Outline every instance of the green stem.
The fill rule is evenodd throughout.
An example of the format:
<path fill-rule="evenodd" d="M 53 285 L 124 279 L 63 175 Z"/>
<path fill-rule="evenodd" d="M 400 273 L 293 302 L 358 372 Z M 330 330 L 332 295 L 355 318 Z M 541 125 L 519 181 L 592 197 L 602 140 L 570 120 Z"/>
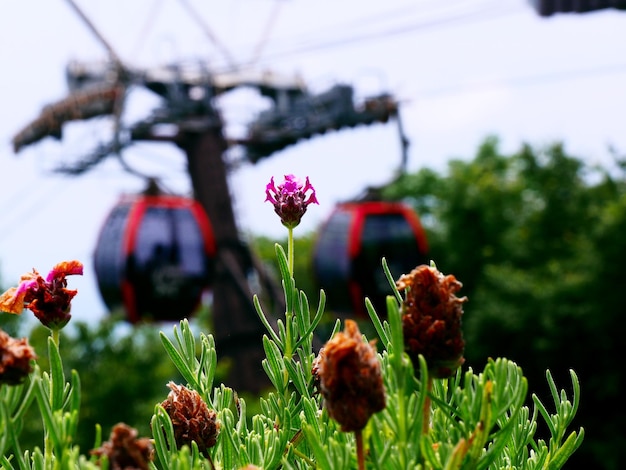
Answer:
<path fill-rule="evenodd" d="M 407 417 L 405 395 L 405 386 L 403 378 L 403 375 L 399 377 L 398 384 L 398 424 L 399 428 L 398 435 L 399 433 L 398 440 L 400 457 L 402 466 L 405 467 L 407 459 L 406 456 L 408 436 L 407 427 Z"/>
<path fill-rule="evenodd" d="M 58 349 L 60 342 L 60 329 L 56 328 L 52 329 L 51 330 L 51 336 L 53 341 L 57 347 Z"/>
<path fill-rule="evenodd" d="M 288 309 L 285 313 L 285 322 L 286 332 L 284 356 L 286 360 L 290 359 L 292 357 L 293 353 L 292 347 L 294 343 L 292 340 L 292 326 L 293 312 Z M 288 227 L 288 247 L 287 254 L 289 275 L 293 278 L 294 264 L 294 254 L 293 227 Z M 286 386 L 289 379 L 287 369 L 284 373 L 285 384 Z M 287 394 L 287 386 L 285 390 Z"/>
<path fill-rule="evenodd" d="M 427 382 L 425 391 L 426 395 L 423 406 L 423 410 L 422 433 L 424 435 L 428 434 L 430 427 L 431 400 L 430 395 L 432 391 L 433 381 L 432 376 L 429 375 Z"/>
<path fill-rule="evenodd" d="M 362 432 L 359 428 L 359 430 L 355 430 L 356 446 L 357 455 L 358 469 L 361 470 L 365 470 L 365 463 L 363 443 Z"/>
<path fill-rule="evenodd" d="M 289 226 L 288 231 L 288 263 L 289 273 L 293 278 L 294 268 L 294 249 L 293 228 Z"/>
<path fill-rule="evenodd" d="M 45 456 L 45 461 L 48 469 L 53 469 L 53 448 L 54 444 L 51 438 L 49 429 L 46 429 L 44 438 Z M 50 387 L 49 403 L 54 412 L 54 402 L 53 397 L 55 385 L 53 382 L 55 375 L 52 370 L 52 364 L 51 362 L 49 389 Z M 57 349 L 59 348 L 60 340 L 60 329 L 56 328 L 51 328 L 51 337 L 54 344 Z M 57 456 L 57 460 L 61 458 L 61 456 Z"/>

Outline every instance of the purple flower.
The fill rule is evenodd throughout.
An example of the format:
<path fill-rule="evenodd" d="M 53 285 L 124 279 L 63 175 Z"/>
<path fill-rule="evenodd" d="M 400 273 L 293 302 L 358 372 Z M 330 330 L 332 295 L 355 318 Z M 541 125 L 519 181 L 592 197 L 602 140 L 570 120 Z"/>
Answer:
<path fill-rule="evenodd" d="M 9 289 L 0 296 L 0 310 L 19 315 L 25 307 L 31 310 L 43 325 L 51 329 L 59 329 L 66 325 L 70 319 L 71 301 L 76 294 L 76 290 L 67 289 L 66 275 L 83 275 L 83 266 L 81 262 L 73 260 L 61 262 L 54 266 L 45 279 L 35 270 L 22 276 L 18 287 L 13 287 Z"/>
<path fill-rule="evenodd" d="M 274 210 L 279 216 L 283 225 L 291 229 L 299 225 L 302 217 L 305 213 L 309 204 L 313 203 L 319 204 L 316 198 L 314 187 L 310 184 L 309 177 L 306 177 L 306 181 L 303 185 L 300 180 L 293 175 L 285 175 L 283 183 L 276 186 L 272 177 L 266 188 L 266 197 L 265 201 L 271 202 L 274 206 Z M 311 193 L 307 196 L 308 190 Z"/>

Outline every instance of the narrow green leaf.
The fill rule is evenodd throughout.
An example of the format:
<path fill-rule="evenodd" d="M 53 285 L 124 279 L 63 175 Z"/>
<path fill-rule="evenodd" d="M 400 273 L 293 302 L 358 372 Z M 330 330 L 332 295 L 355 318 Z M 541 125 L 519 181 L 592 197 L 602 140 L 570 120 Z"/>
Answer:
<path fill-rule="evenodd" d="M 387 280 L 398 303 L 402 305 L 403 299 L 398 289 L 396 283 L 391 272 L 389 268 L 385 257 L 383 257 L 381 263 L 382 261 L 382 266 Z"/>
<path fill-rule="evenodd" d="M 42 382 L 44 381 L 38 381 L 37 386 L 35 390 L 35 394 L 42 418 L 44 424 L 44 428 L 49 434 L 50 439 L 55 447 L 59 442 L 60 444 L 59 431 L 56 424 L 48 397 L 46 394 L 46 389 Z"/>
<path fill-rule="evenodd" d="M 196 347 L 195 338 L 187 319 L 183 319 L 180 323 L 180 330 L 182 334 L 182 338 L 183 342 L 180 344 L 180 337 L 176 336 L 176 337 L 179 342 L 180 348 L 184 355 L 185 359 L 189 365 L 193 365 L 196 358 Z"/>
<path fill-rule="evenodd" d="M 7 431 L 0 433 L 0 455 L 4 455 L 8 447 L 7 437 L 7 433 L 11 431 L 12 426 L 8 410 L 6 404 L 0 399 L 0 421 L 1 429 L 6 430 Z"/>
<path fill-rule="evenodd" d="M 400 358 L 404 350 L 404 340 L 403 335 L 401 314 L 397 304 L 394 298 L 388 295 L 387 300 L 387 307 L 388 317 L 391 333 L 391 341 L 388 350 L 396 355 L 396 357 Z"/>
<path fill-rule="evenodd" d="M 171 420 L 163 408 L 159 405 L 157 405 L 151 420 L 151 427 L 153 436 L 155 443 L 154 447 L 158 459 L 161 464 L 162 468 L 170 468 L 170 461 L 168 451 L 169 446 L 167 437 L 165 436 L 170 434 L 167 429 L 172 427 Z"/>
<path fill-rule="evenodd" d="M 318 433 L 313 430 L 313 426 L 303 422 L 302 429 L 307 443 L 314 453 L 316 460 L 316 467 L 322 470 L 335 470 L 328 457 L 328 451 L 319 439 Z"/>
<path fill-rule="evenodd" d="M 557 432 L 553 422 L 547 410 L 543 404 L 540 400 L 537 395 L 533 394 L 532 397 L 534 403 L 537 408 L 542 416 L 546 424 L 549 428 L 550 432 L 552 436 L 556 436 Z"/>
<path fill-rule="evenodd" d="M 232 469 L 237 468 L 236 465 L 238 450 L 238 446 L 235 440 L 235 436 L 232 434 L 234 429 L 232 425 L 234 420 L 232 413 L 229 409 L 223 409 L 221 415 L 221 419 L 224 424 L 220 433 L 221 447 L 223 460 L 222 461 L 222 467 L 225 469 Z"/>
<path fill-rule="evenodd" d="M 37 381 L 41 380 L 39 366 L 36 366 L 34 372 L 29 376 L 28 383 L 26 390 L 22 396 L 18 406 L 13 415 L 14 420 L 21 419 L 26 411 L 30 406 L 34 398 L 34 388 Z"/>
<path fill-rule="evenodd" d="M 326 298 L 323 289 L 320 292 L 320 299 L 319 303 L 318 308 L 314 317 L 307 330 L 303 333 L 301 338 L 299 339 L 294 347 L 294 350 L 300 347 L 303 343 L 309 339 L 319 324 L 323 316 L 324 312 Z"/>
<path fill-rule="evenodd" d="M 365 298 L 365 306 L 369 316 L 377 333 L 385 348 L 385 349 L 389 349 L 390 343 L 389 337 L 386 333 L 382 323 L 379 316 L 376 311 L 372 303 L 369 298 Z"/>
<path fill-rule="evenodd" d="M 200 385 L 196 382 L 197 378 L 189 366 L 184 358 L 176 348 L 169 338 L 162 332 L 160 332 L 161 341 L 165 350 L 177 369 L 192 388 L 198 389 Z"/>
<path fill-rule="evenodd" d="M 551 459 L 548 466 L 549 470 L 562 468 L 571 455 L 580 447 L 584 438 L 584 429 L 580 427 L 579 433 L 572 432 Z"/>
<path fill-rule="evenodd" d="M 76 419 L 73 420 L 71 428 L 69 430 L 69 435 L 73 438 L 77 437 L 77 433 L 78 417 L 80 412 L 81 400 L 81 385 L 79 375 L 76 370 L 71 370 L 71 388 L 69 404 L 69 408 L 70 414 L 75 416 Z"/>
<path fill-rule="evenodd" d="M 1 456 L 0 457 L 0 464 L 1 464 L 3 469 L 6 469 L 15 470 L 15 468 L 7 458 L 7 457 L 3 455 Z"/>
<path fill-rule="evenodd" d="M 51 397 L 50 397 L 52 409 L 57 410 L 62 409 L 63 406 L 65 386 L 65 377 L 63 369 L 62 360 L 59 351 L 58 346 L 51 337 L 48 337 L 48 350 L 50 365 L 51 393 Z"/>
<path fill-rule="evenodd" d="M 275 250 L 277 257 L 282 280 L 286 303 L 286 311 L 294 311 L 295 295 L 298 295 L 295 291 L 295 282 L 289 271 L 287 257 L 282 246 L 276 242 L 275 246 Z"/>
<path fill-rule="evenodd" d="M 580 398 L 580 384 L 577 375 L 574 370 L 570 369 L 570 374 L 572 383 L 573 391 L 573 404 L 571 412 L 571 417 L 570 422 L 576 414 L 578 410 Z"/>
<path fill-rule="evenodd" d="M 493 443 L 489 448 L 486 453 L 483 454 L 476 465 L 476 470 L 483 470 L 489 468 L 489 467 L 501 453 L 506 446 L 511 444 L 510 439 L 515 427 L 517 424 L 516 420 L 519 410 L 517 409 L 504 427 L 493 436 Z"/>
<path fill-rule="evenodd" d="M 299 394 L 305 397 L 309 395 L 307 384 L 302 367 L 301 362 L 295 362 L 292 358 L 287 358 L 284 362 L 286 368 L 289 376 L 297 390 Z"/>
<path fill-rule="evenodd" d="M 273 328 L 270 324 L 262 309 L 258 296 L 255 294 L 253 297 L 253 303 L 258 316 L 273 340 L 283 348 L 282 343 Z"/>
<path fill-rule="evenodd" d="M 301 337 L 305 335 L 304 334 L 308 329 L 310 325 L 310 311 L 309 306 L 308 299 L 306 295 L 303 291 L 299 291 L 299 298 L 298 307 L 295 311 L 295 318 L 299 333 Z"/>
<path fill-rule="evenodd" d="M 560 402 L 559 395 L 555 382 L 550 371 L 546 369 L 546 376 L 552 396 L 554 401 L 556 411 L 557 409 L 558 411 Z"/>
<path fill-rule="evenodd" d="M 284 391 L 285 384 L 282 378 L 285 367 L 281 353 L 276 344 L 265 335 L 263 337 L 263 346 L 266 354 L 267 366 L 271 372 L 271 376 L 276 380 L 274 383 L 280 394 Z"/>
<path fill-rule="evenodd" d="M 45 466 L 45 462 L 44 457 L 40 449 L 38 448 L 33 452 L 32 459 L 33 464 L 32 466 L 32 470 L 44 470 Z"/>

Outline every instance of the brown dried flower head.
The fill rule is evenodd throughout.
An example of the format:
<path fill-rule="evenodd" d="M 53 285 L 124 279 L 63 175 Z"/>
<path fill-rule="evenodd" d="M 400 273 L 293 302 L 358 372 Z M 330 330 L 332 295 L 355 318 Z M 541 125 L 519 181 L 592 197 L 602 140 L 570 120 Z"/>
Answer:
<path fill-rule="evenodd" d="M 32 372 L 31 360 L 37 358 L 33 348 L 28 343 L 27 338 L 15 339 L 0 329 L 0 384 L 5 383 L 11 385 L 16 385 L 22 383 L 25 378 Z"/>
<path fill-rule="evenodd" d="M 103 443 L 101 447 L 91 450 L 90 454 L 102 457 L 106 455 L 110 470 L 147 470 L 150 468 L 149 463 L 153 458 L 153 447 L 149 438 L 137 438 L 137 430 L 123 423 L 118 423 L 113 428 L 109 440 Z"/>
<path fill-rule="evenodd" d="M 171 390 L 166 400 L 161 404 L 170 417 L 174 430 L 176 442 L 179 448 L 185 445 L 191 446 L 191 442 L 195 441 L 200 452 L 206 454 L 208 449 L 216 444 L 220 426 L 215 411 L 209 409 L 198 393 L 183 386 L 169 381 L 168 386 Z"/>
<path fill-rule="evenodd" d="M 380 364 L 373 343 L 364 342 L 356 322 L 346 319 L 344 332 L 340 332 L 327 342 L 314 363 L 312 371 L 315 379 L 319 379 L 319 388 L 325 400 L 325 406 L 330 416 L 340 424 L 342 431 L 349 432 L 363 429 L 367 423 L 371 415 L 384 409 L 386 404 L 385 392 L 382 379 Z"/>
<path fill-rule="evenodd" d="M 402 307 L 402 319 L 405 349 L 416 366 L 419 355 L 423 355 L 426 360 L 429 372 L 433 378 L 449 378 L 464 361 L 463 355 L 465 343 L 462 334 L 461 321 L 463 311 L 462 304 L 467 301 L 466 297 L 459 298 L 455 295 L 463 285 L 452 275 L 444 275 L 434 267 L 423 265 L 417 267 L 410 273 L 401 276 L 397 283 L 398 291 L 406 291 Z"/>

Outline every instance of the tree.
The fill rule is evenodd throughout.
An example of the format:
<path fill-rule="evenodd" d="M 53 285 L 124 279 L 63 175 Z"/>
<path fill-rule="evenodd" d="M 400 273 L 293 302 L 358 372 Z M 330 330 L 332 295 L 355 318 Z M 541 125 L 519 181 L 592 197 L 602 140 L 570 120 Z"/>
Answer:
<path fill-rule="evenodd" d="M 428 169 L 404 176 L 386 188 L 385 198 L 410 202 L 418 212 L 429 235 L 431 257 L 443 272 L 452 273 L 465 284 L 462 292 L 471 299 L 465 309 L 466 356 L 468 365 L 480 366 L 489 357 L 503 356 L 516 361 L 529 377 L 530 387 L 542 397 L 548 393 L 544 373 L 549 368 L 560 383 L 567 383 L 568 368 L 575 369 L 581 380 L 583 397 L 577 423 L 587 428 L 587 439 L 571 464 L 587 468 L 622 469 L 626 442 L 619 427 L 626 416 L 620 397 L 625 377 L 624 368 L 617 360 L 626 332 L 626 313 L 620 290 L 626 282 L 626 245 L 623 241 L 626 230 L 626 179 L 624 174 L 608 168 L 592 168 L 566 153 L 561 143 L 540 150 L 527 145 L 512 155 L 501 155 L 496 138 L 489 138 L 482 144 L 472 161 L 450 161 L 447 175 L 440 175 Z"/>

